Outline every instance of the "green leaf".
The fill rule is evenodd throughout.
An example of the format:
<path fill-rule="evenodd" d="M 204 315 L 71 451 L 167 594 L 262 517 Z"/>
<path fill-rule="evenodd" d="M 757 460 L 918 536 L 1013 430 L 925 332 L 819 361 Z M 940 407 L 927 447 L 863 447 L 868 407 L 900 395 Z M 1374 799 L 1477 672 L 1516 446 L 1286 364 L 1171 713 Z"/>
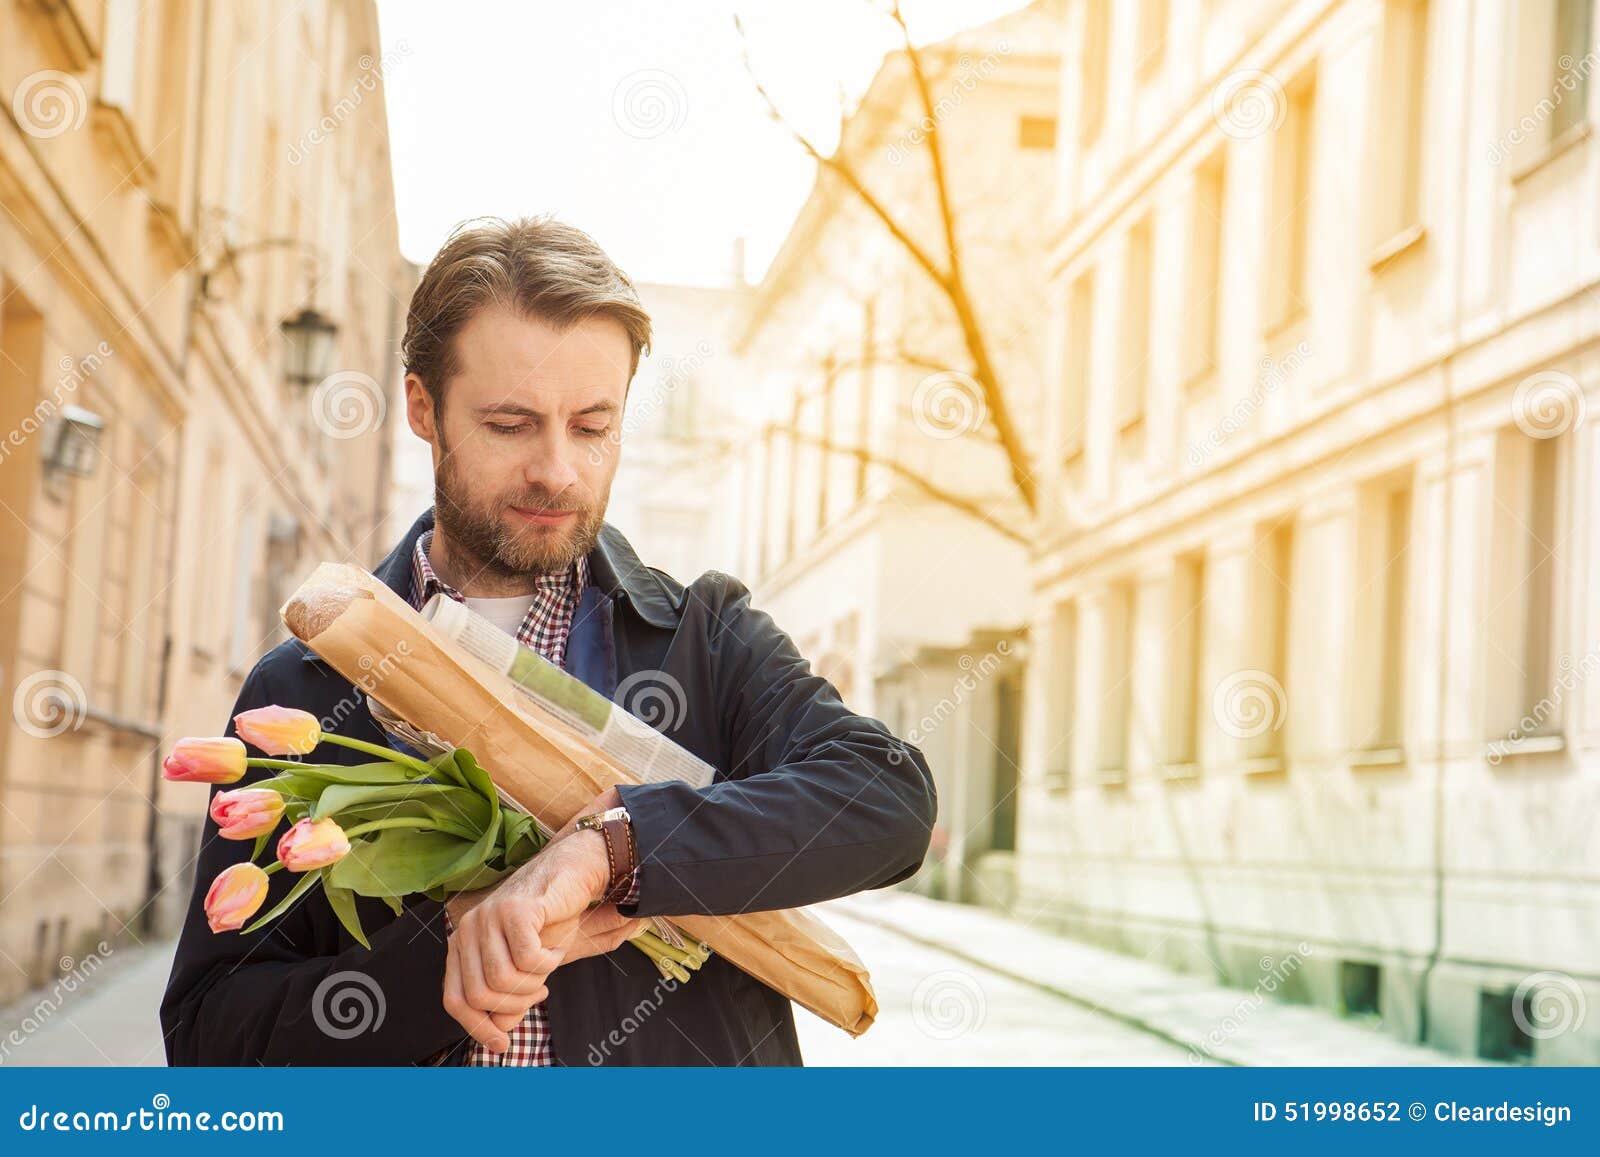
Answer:
<path fill-rule="evenodd" d="M 357 765 L 309 764 L 288 774 L 322 780 L 327 783 L 379 785 L 395 785 L 415 782 L 416 776 L 412 770 L 401 764 L 387 761 L 377 761 Z"/>
<path fill-rule="evenodd" d="M 392 803 L 407 800 L 419 800 L 429 796 L 443 796 L 453 793 L 459 796 L 470 795 L 460 788 L 444 784 L 407 783 L 400 785 L 355 785 L 337 784 L 329 785 L 321 794 L 313 813 L 318 818 L 332 817 L 350 808 L 377 803 Z"/>
<path fill-rule="evenodd" d="M 499 794 L 491 778 L 477 763 L 470 751 L 464 748 L 457 748 L 453 753 L 457 769 L 465 783 L 491 804 L 492 816 L 499 817 L 500 811 Z"/>
<path fill-rule="evenodd" d="M 258 860 L 266 846 L 273 833 L 271 830 L 263 833 L 256 838 L 250 858 L 251 863 Z"/>
<path fill-rule="evenodd" d="M 323 869 L 315 869 L 305 873 L 284 898 L 269 912 L 259 917 L 251 924 L 241 931 L 246 934 L 254 932 L 284 913 L 304 894 L 321 879 Z"/>
<path fill-rule="evenodd" d="M 441 832 L 393 828 L 369 839 L 353 840 L 351 851 L 329 869 L 330 877 L 337 886 L 348 887 L 359 895 L 378 897 L 403 897 L 426 891 L 448 875 L 460 870 L 465 854 L 477 846 L 474 842 Z"/>
<path fill-rule="evenodd" d="M 329 882 L 324 881 L 324 892 L 331 907 L 341 923 L 357 942 L 370 950 L 371 946 L 365 935 L 360 922 L 353 893 L 350 889 L 337 886 Z"/>

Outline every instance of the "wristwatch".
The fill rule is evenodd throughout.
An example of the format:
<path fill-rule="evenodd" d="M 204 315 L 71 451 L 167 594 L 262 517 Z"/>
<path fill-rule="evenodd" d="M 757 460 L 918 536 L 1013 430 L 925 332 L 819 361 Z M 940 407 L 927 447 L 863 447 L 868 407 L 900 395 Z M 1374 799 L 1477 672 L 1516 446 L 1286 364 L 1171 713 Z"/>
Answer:
<path fill-rule="evenodd" d="M 631 819 L 625 807 L 615 807 L 602 812 L 587 815 L 576 821 L 575 830 L 591 829 L 600 833 L 604 840 L 609 868 L 609 879 L 602 898 L 601 903 L 617 903 L 626 897 L 631 889 L 636 863 L 636 849 Z"/>

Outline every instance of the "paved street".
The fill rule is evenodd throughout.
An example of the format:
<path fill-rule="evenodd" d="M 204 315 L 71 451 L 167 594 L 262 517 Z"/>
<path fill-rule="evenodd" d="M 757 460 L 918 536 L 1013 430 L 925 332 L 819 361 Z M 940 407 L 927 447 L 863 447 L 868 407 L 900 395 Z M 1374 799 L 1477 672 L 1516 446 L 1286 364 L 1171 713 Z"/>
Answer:
<path fill-rule="evenodd" d="M 855 1040 L 803 1011 L 798 1014 L 805 1061 L 813 1065 L 1189 1065 L 1194 1044 L 1205 1041 L 1217 1059 L 1238 1064 L 1427 1064 L 1447 1061 L 1438 1053 L 1405 1045 L 1315 1010 L 1267 1002 L 1240 1018 L 1241 993 L 1034 930 L 992 913 L 891 892 L 823 906 L 822 915 L 856 948 L 872 975 L 881 1011 L 872 1030 Z M 44 992 L 0 1012 L 0 1063 L 15 1065 L 154 1065 L 164 1063 L 155 1016 L 171 953 L 171 943 L 118 949 L 85 986 Z M 1219 1045 L 1213 1030 L 1227 1019 L 1230 1029 Z"/>

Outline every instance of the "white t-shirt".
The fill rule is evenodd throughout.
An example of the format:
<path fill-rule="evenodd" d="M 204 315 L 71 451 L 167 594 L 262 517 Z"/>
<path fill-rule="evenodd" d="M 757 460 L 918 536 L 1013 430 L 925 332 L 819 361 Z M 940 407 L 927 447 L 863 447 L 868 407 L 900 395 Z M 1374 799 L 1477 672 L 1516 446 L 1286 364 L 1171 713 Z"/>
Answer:
<path fill-rule="evenodd" d="M 511 636 L 515 638 L 536 596 L 532 594 L 499 598 L 481 598 L 467 597 L 464 602 L 470 610 L 487 619 Z"/>

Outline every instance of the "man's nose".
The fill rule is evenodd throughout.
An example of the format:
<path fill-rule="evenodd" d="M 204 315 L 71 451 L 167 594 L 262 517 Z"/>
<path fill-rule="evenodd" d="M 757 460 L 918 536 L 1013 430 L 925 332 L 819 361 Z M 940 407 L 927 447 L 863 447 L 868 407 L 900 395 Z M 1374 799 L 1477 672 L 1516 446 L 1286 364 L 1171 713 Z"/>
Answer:
<path fill-rule="evenodd" d="M 531 486 L 539 486 L 554 499 L 579 479 L 570 457 L 572 448 L 556 444 L 554 439 L 542 440 L 535 454 L 524 465 L 524 479 Z"/>

